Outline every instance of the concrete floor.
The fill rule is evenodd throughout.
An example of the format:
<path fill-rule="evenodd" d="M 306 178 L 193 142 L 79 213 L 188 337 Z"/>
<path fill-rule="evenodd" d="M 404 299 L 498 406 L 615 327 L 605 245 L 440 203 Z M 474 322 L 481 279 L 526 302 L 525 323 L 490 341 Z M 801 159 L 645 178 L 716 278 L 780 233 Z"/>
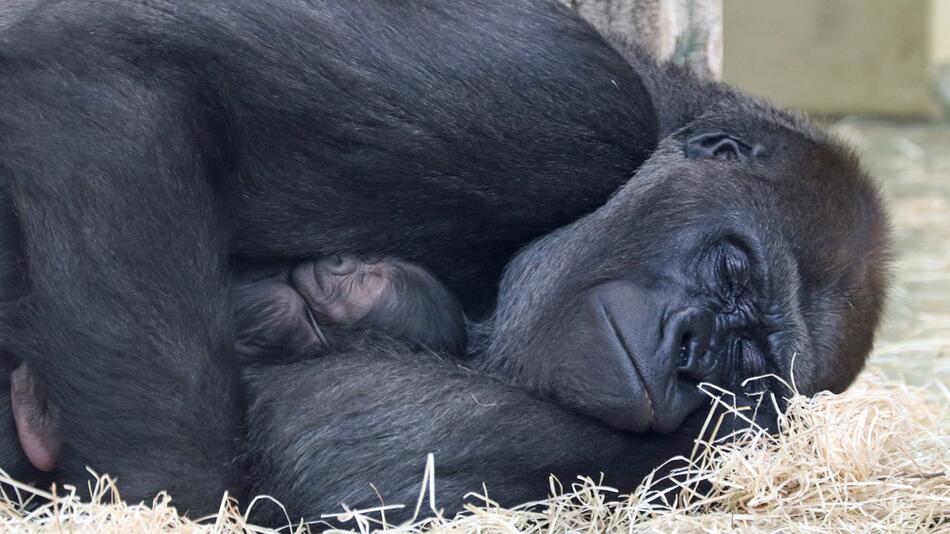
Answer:
<path fill-rule="evenodd" d="M 870 365 L 882 369 L 889 375 L 904 378 L 913 383 L 923 383 L 935 379 L 950 387 L 950 124 L 904 124 L 848 118 L 832 128 L 850 141 L 861 151 L 866 167 L 879 182 L 889 203 L 895 229 L 896 259 L 895 278 L 885 319 Z"/>

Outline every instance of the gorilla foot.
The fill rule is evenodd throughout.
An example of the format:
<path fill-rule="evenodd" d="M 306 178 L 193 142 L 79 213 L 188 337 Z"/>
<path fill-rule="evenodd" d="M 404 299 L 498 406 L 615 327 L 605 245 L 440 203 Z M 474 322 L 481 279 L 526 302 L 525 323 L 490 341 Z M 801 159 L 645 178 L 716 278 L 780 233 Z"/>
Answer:
<path fill-rule="evenodd" d="M 22 364 L 11 374 L 11 391 L 12 409 L 18 436 L 22 449 L 32 465 L 40 471 L 49 472 L 56 468 L 58 449 L 58 441 L 55 437 L 53 421 L 45 402 L 39 395 L 36 389 L 36 383 L 26 364 Z"/>

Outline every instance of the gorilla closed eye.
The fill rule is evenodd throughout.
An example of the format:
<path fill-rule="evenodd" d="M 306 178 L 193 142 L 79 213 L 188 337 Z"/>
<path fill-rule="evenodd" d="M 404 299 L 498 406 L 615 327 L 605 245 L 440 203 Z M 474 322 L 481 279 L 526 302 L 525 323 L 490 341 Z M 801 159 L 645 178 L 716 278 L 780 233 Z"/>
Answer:
<path fill-rule="evenodd" d="M 765 155 L 765 147 L 760 144 L 750 145 L 738 138 L 723 132 L 715 132 L 701 134 L 690 138 L 686 143 L 684 148 L 686 157 L 690 159 L 714 159 L 722 161 L 738 161 L 743 162 Z"/>
<path fill-rule="evenodd" d="M 752 266 L 749 254 L 745 246 L 728 239 L 714 246 L 704 262 L 704 268 L 715 292 L 728 300 L 733 301 L 744 292 L 752 281 Z"/>
<path fill-rule="evenodd" d="M 723 248 L 719 258 L 719 264 L 717 270 L 717 277 L 723 287 L 728 293 L 733 295 L 738 293 L 749 283 L 749 271 L 747 261 L 744 254 L 733 246 L 728 245 Z"/>

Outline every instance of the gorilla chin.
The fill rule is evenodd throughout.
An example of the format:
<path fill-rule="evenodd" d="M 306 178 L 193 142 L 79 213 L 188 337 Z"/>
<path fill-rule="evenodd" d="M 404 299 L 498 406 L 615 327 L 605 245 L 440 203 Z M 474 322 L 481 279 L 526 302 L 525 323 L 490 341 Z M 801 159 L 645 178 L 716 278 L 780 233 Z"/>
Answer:
<path fill-rule="evenodd" d="M 743 139 L 741 133 L 707 133 L 671 136 L 605 207 L 527 247 L 510 265 L 503 283 L 495 335 L 490 352 L 496 355 L 488 366 L 499 376 L 517 376 L 515 383 L 537 385 L 540 393 L 571 409 L 625 431 L 667 434 L 677 430 L 686 418 L 709 403 L 709 397 L 696 386 L 704 381 L 735 392 L 740 405 L 754 405 L 764 392 L 772 392 L 781 406 L 791 383 L 803 394 L 844 390 L 863 365 L 880 312 L 883 290 L 887 224 L 873 186 L 851 161 L 849 153 L 826 140 L 826 150 L 807 157 L 824 162 L 824 167 L 793 161 L 800 156 L 779 139 Z M 829 225 L 812 215 L 834 209 L 850 224 Z M 834 188 L 849 190 L 848 203 L 835 198 Z M 542 302 L 550 303 L 543 314 L 524 312 Z M 775 175 L 775 168 L 793 169 L 792 174 Z M 819 371 L 836 367 L 836 376 Z M 713 142 L 713 152 L 701 147 Z"/>

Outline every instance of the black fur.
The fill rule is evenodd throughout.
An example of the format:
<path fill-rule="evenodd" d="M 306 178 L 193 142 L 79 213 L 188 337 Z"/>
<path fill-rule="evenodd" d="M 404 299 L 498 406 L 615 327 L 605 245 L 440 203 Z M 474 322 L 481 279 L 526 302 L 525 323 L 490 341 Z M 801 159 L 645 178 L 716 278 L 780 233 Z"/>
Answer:
<path fill-rule="evenodd" d="M 4 182 L 0 187 L 0 241 L 5 247 L 0 256 L 0 337 L 5 348 L 0 348 L 0 469 L 15 479 L 43 483 L 47 477 L 32 466 L 23 452 L 17 437 L 11 403 L 11 373 L 19 363 L 19 359 L 8 351 L 10 336 L 16 331 L 17 321 L 17 309 L 23 299 L 25 283 L 18 254 L 21 245 L 20 234 L 14 216 L 8 182 Z M 13 491 L 9 487 L 0 485 L 0 491 Z M 0 168 L 0 178 L 2 178 L 2 168 Z"/>
<path fill-rule="evenodd" d="M 252 401 L 249 408 L 249 478 L 254 493 L 270 495 L 282 502 L 291 518 L 318 521 L 322 514 L 343 512 L 341 505 L 363 509 L 386 504 L 403 504 L 407 508 L 386 512 L 390 522 L 410 518 L 421 487 L 427 453 L 434 453 L 437 505 L 449 514 L 459 510 L 467 492 L 485 493 L 498 503 L 509 506 L 545 496 L 550 489 L 548 475 L 554 474 L 567 486 L 585 474 L 617 488 L 632 489 L 656 464 L 657 459 L 688 452 L 705 415 L 691 419 L 675 437 L 658 441 L 654 436 L 626 434 L 562 410 L 556 406 L 435 355 L 376 345 L 292 365 L 251 368 L 245 373 Z M 283 509 L 263 501 L 254 515 L 255 521 L 276 526 L 287 525 Z M 427 500 L 421 515 L 431 515 Z"/>
<path fill-rule="evenodd" d="M 665 439 L 626 437 L 643 446 L 624 484 L 692 435 L 684 422 L 702 405 L 684 383 L 706 377 L 727 382 L 763 368 L 790 374 L 792 353 L 800 353 L 794 370 L 808 391 L 845 388 L 864 361 L 883 300 L 882 261 L 886 224 L 874 192 L 850 155 L 805 122 L 718 85 L 701 83 L 623 48 L 625 58 L 555 0 L 376 2 L 47 0 L 6 21 L 0 36 L 0 169 L 4 188 L 4 255 L 16 281 L 4 302 L 4 349 L 31 364 L 63 439 L 60 481 L 82 482 L 86 464 L 119 477 L 126 499 L 140 500 L 168 488 L 185 511 L 210 511 L 226 488 L 239 495 L 246 484 L 238 462 L 245 412 L 227 301 L 228 269 L 346 251 L 394 254 L 430 269 L 450 287 L 473 317 L 484 318 L 492 311 L 500 272 L 518 247 L 597 208 L 636 171 L 636 177 L 602 209 L 528 248 L 508 269 L 500 310 L 479 328 L 472 363 L 501 379 L 622 429 L 676 431 Z M 441 363 L 356 354 L 366 371 L 307 362 L 344 381 L 320 399 L 366 404 L 365 421 L 400 431 L 421 423 L 419 443 L 396 435 L 385 449 L 388 458 L 412 458 L 437 436 L 462 489 L 485 476 L 499 476 L 498 494 L 512 501 L 539 495 L 544 472 L 573 473 L 608 468 L 629 449 L 620 434 L 485 378 L 451 370 Z M 291 503 L 310 498 L 306 477 L 331 475 L 284 467 L 306 455 L 335 454 L 353 483 L 375 468 L 393 485 L 409 473 L 371 462 L 364 472 L 356 465 L 373 452 L 369 442 L 356 444 L 370 430 L 330 413 L 325 435 L 293 434 L 283 411 L 319 424 L 305 400 L 281 396 L 253 381 L 251 443 L 261 443 L 257 490 L 286 479 Z M 742 161 L 687 157 L 686 140 L 717 131 L 765 152 Z M 466 430 L 468 405 L 456 390 L 507 397 Z M 273 448 L 259 429 L 272 429 L 294 446 L 340 446 L 330 451 Z M 576 457 L 585 435 L 597 427 L 603 455 Z M 338 480 L 320 504 L 348 498 L 348 484 Z M 669 383 L 686 391 L 682 398 L 660 399 L 653 390 Z M 673 331 L 704 338 L 678 354 Z M 516 409 L 524 403 L 544 423 L 532 428 Z M 464 454 L 474 442 L 492 454 L 467 462 Z M 299 392 L 303 379 L 271 372 Z M 441 416 L 437 400 L 446 395 L 457 403 Z M 479 437 L 500 424 L 497 445 Z M 365 377 L 379 377 L 381 386 L 364 390 Z"/>
<path fill-rule="evenodd" d="M 385 296 L 381 304 L 356 323 L 355 328 L 377 332 L 391 339 L 399 341 L 417 349 L 427 349 L 441 354 L 462 357 L 467 353 L 467 323 L 460 304 L 451 292 L 429 273 L 417 266 L 396 260 L 389 260 L 390 276 Z"/>

